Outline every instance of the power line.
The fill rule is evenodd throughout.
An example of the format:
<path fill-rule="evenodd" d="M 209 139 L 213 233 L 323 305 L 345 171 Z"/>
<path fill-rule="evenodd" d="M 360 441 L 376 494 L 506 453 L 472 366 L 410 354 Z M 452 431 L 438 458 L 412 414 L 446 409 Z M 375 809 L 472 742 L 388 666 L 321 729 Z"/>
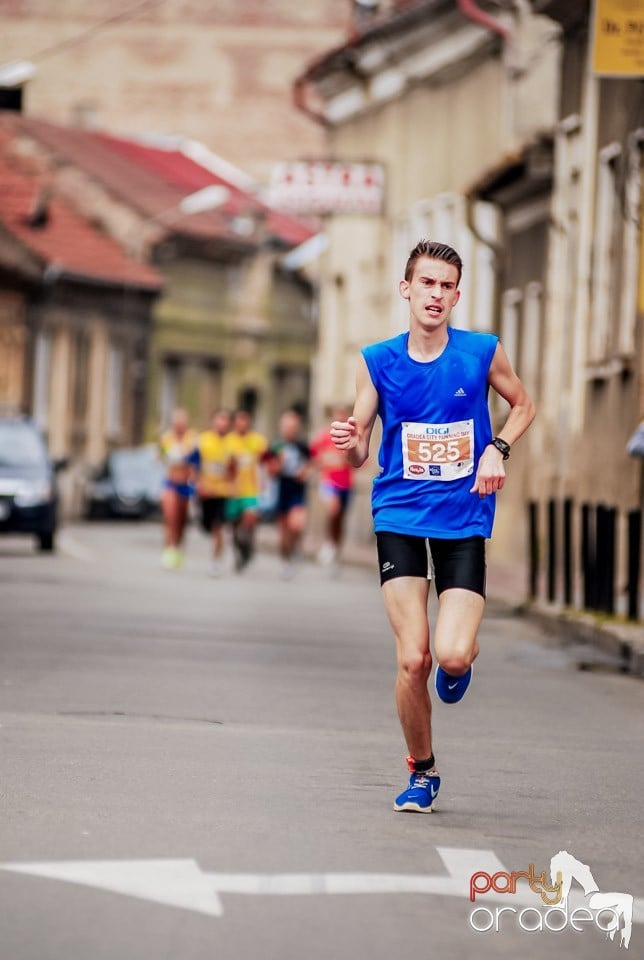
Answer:
<path fill-rule="evenodd" d="M 23 58 L 32 61 L 38 61 L 57 54 L 64 50 L 88 39 L 117 23 L 133 19 L 147 9 L 158 6 L 167 0 L 140 0 L 142 1 L 112 16 L 107 18 L 68 38 L 44 48 L 29 57 Z"/>

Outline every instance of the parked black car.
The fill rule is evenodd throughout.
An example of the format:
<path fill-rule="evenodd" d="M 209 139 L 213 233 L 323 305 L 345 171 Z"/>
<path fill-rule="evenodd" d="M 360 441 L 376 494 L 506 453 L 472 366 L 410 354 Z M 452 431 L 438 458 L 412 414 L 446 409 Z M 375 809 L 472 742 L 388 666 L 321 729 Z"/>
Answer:
<path fill-rule="evenodd" d="M 67 465 L 67 460 L 50 461 L 43 438 L 34 422 L 24 417 L 0 418 L 0 533 L 23 533 L 34 534 L 41 550 L 50 552 L 54 549 L 57 520 L 58 494 L 55 473 Z"/>
<path fill-rule="evenodd" d="M 142 519 L 159 511 L 164 472 L 154 445 L 147 445 L 142 447 L 123 449 L 112 452 L 93 474 L 87 488 L 85 514 L 90 519 L 113 517 Z"/>

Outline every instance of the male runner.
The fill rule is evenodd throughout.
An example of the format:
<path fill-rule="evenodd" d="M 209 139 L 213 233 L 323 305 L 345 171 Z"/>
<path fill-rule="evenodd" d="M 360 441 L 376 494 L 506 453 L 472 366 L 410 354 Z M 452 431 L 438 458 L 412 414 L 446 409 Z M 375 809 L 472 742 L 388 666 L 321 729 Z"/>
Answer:
<path fill-rule="evenodd" d="M 212 538 L 212 556 L 208 569 L 211 576 L 216 577 L 222 575 L 223 567 L 225 509 L 232 492 L 235 464 L 230 437 L 231 415 L 227 410 L 221 409 L 213 416 L 211 429 L 200 434 L 198 439 L 199 465 L 198 495 L 200 500 L 202 527 Z"/>
<path fill-rule="evenodd" d="M 327 426 L 314 437 L 310 445 L 311 453 L 320 472 L 320 481 L 319 494 L 325 510 L 326 530 L 326 537 L 318 554 L 318 560 L 322 565 L 334 568 L 338 562 L 343 539 L 345 518 L 352 492 L 354 476 L 354 468 L 348 460 L 346 452 L 338 450 Z M 345 421 L 351 411 L 344 407 L 337 407 L 332 414 L 332 420 Z"/>
<path fill-rule="evenodd" d="M 250 413 L 244 410 L 238 410 L 234 415 L 232 432 L 230 436 L 230 446 L 235 462 L 235 477 L 233 487 L 233 495 L 226 505 L 226 518 L 232 523 L 236 570 L 240 571 L 251 561 L 254 550 L 254 534 L 259 515 L 259 497 L 262 481 L 260 470 L 260 463 L 268 445 L 267 438 L 251 429 L 252 421 Z"/>
<path fill-rule="evenodd" d="M 492 533 L 496 494 L 504 485 L 504 459 L 535 417 L 534 406 L 495 335 L 449 328 L 450 313 L 458 301 L 462 262 L 455 250 L 444 244 L 423 240 L 412 250 L 399 291 L 409 305 L 409 332 L 364 348 L 358 367 L 354 416 L 332 423 L 331 436 L 356 467 L 366 461 L 375 416 L 380 415 L 383 431 L 379 459 L 381 469 L 373 484 L 372 504 L 384 603 L 395 636 L 397 656 L 396 703 L 408 750 L 409 785 L 395 800 L 394 809 L 430 813 L 440 785 L 431 740 L 431 704 L 427 685 L 432 664 L 427 607 L 430 579 L 434 578 L 440 603 L 433 646 L 436 658 L 435 690 L 444 703 L 459 702 L 470 684 L 473 662 L 479 651 L 477 635 L 485 604 L 485 541 Z M 490 384 L 511 406 L 505 425 L 494 438 L 486 398 Z"/>
<path fill-rule="evenodd" d="M 306 485 L 312 469 L 310 448 L 300 437 L 302 419 L 298 411 L 290 408 L 281 415 L 279 425 L 279 439 L 272 444 L 268 456 L 268 470 L 278 479 L 278 496 L 277 509 L 280 540 L 280 554 L 282 561 L 282 576 L 286 579 L 290 579 L 296 570 L 294 564 L 307 519 L 306 494 Z"/>

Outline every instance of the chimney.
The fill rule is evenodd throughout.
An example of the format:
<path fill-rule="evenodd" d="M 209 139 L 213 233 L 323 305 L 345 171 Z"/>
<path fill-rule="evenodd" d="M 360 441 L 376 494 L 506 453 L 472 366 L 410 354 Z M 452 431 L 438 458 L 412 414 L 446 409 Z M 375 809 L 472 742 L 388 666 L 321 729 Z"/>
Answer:
<path fill-rule="evenodd" d="M 34 196 L 31 208 L 27 217 L 27 222 L 32 229 L 43 229 L 49 222 L 49 206 L 52 195 L 52 189 L 50 184 L 46 183 L 42 183 L 38 186 Z"/>

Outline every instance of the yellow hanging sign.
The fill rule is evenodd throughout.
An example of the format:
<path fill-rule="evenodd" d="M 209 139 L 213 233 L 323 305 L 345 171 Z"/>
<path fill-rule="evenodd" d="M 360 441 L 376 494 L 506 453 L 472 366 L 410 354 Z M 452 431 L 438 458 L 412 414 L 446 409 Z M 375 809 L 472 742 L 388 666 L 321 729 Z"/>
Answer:
<path fill-rule="evenodd" d="M 644 0 L 594 0 L 593 48 L 593 70 L 595 74 L 614 77 L 644 76 Z"/>

